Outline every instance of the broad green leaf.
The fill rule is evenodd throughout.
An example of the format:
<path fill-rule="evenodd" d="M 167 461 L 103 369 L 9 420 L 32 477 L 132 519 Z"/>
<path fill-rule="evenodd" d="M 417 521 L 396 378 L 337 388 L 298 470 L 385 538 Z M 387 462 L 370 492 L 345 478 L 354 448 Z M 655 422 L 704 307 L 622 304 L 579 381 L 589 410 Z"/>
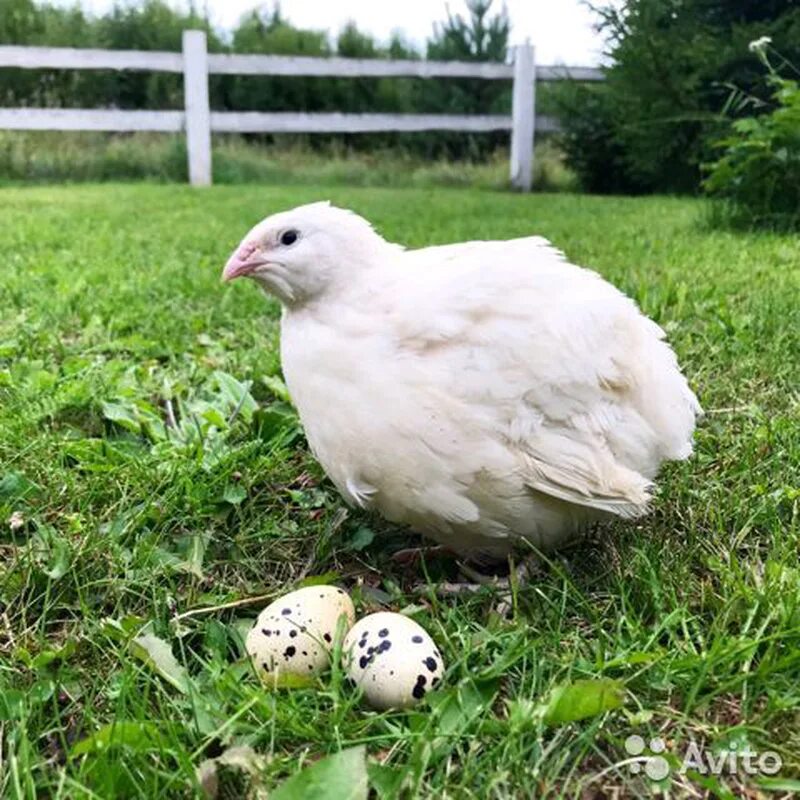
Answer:
<path fill-rule="evenodd" d="M 218 767 L 226 767 L 243 772 L 258 784 L 259 775 L 266 767 L 268 762 L 266 757 L 257 753 L 248 745 L 230 747 L 216 758 L 207 759 L 200 764 L 196 771 L 196 777 L 204 796 L 210 800 L 215 800 L 219 793 L 219 784 Z M 248 792 L 248 797 L 252 796 Z"/>
<path fill-rule="evenodd" d="M 609 679 L 586 679 L 556 687 L 551 693 L 544 709 L 543 717 L 546 724 L 555 726 L 599 715 L 607 711 L 620 708 L 624 701 L 624 687 L 621 681 Z"/>
<path fill-rule="evenodd" d="M 462 734 L 484 710 L 490 707 L 493 702 L 499 687 L 497 681 L 489 681 L 478 683 L 468 679 L 452 689 L 439 691 L 431 695 L 429 701 L 432 709 L 438 720 L 436 731 L 443 736 L 450 736 Z"/>
<path fill-rule="evenodd" d="M 150 554 L 147 562 L 148 566 L 152 566 L 162 568 L 166 568 L 177 571 L 186 571 L 184 563 L 177 554 L 160 547 L 156 547 Z"/>
<path fill-rule="evenodd" d="M 209 531 L 195 533 L 191 535 L 188 546 L 185 560 L 180 564 L 180 568 L 194 575 L 200 579 L 204 578 L 203 571 L 203 564 L 206 551 L 212 535 Z"/>
<path fill-rule="evenodd" d="M 317 487 L 310 487 L 305 489 L 287 489 L 286 492 L 295 504 L 304 509 L 311 509 L 324 508 L 329 499 L 329 497 L 325 491 Z"/>
<path fill-rule="evenodd" d="M 140 752 L 159 750 L 162 744 L 159 730 L 155 724 L 131 721 L 118 721 L 104 726 L 94 733 L 76 743 L 70 751 L 71 757 L 77 757 L 97 751 L 102 751 L 115 746 L 125 746 Z"/>
<path fill-rule="evenodd" d="M 168 438 L 166 426 L 157 412 L 150 404 L 140 401 L 137 405 L 138 416 L 144 433 L 152 442 L 161 442 Z"/>
<path fill-rule="evenodd" d="M 290 689 L 305 689 L 317 686 L 319 682 L 316 677 L 281 671 L 269 673 L 259 669 L 259 677 L 264 688 L 271 690 Z"/>
<path fill-rule="evenodd" d="M 220 661 L 228 661 L 228 650 L 231 638 L 231 633 L 228 627 L 218 620 L 213 618 L 207 618 L 202 625 L 203 641 L 205 649 L 219 657 Z M 233 637 L 235 641 L 239 637 Z"/>
<path fill-rule="evenodd" d="M 13 721 L 18 719 L 22 719 L 25 715 L 25 695 L 22 691 L 15 689 L 8 689 L 0 686 L 0 721 Z"/>
<path fill-rule="evenodd" d="M 130 431 L 136 433 L 141 433 L 141 426 L 138 415 L 134 406 L 117 401 L 108 401 L 102 403 L 101 407 L 105 418 Z"/>
<path fill-rule="evenodd" d="M 326 757 L 307 767 L 288 779 L 270 794 L 270 800 L 335 800 L 366 800 L 368 795 L 368 780 L 366 762 L 366 749 L 362 746 L 347 749 Z"/>
<path fill-rule="evenodd" d="M 262 376 L 262 381 L 272 393 L 276 397 L 284 403 L 291 406 L 291 400 L 287 386 L 278 376 Z"/>
<path fill-rule="evenodd" d="M 244 487 L 239 483 L 230 483 L 226 485 L 223 494 L 223 500 L 231 505 L 239 505 L 247 498 L 247 493 Z"/>
<path fill-rule="evenodd" d="M 639 727 L 648 723 L 653 719 L 654 713 L 652 709 L 643 709 L 633 712 L 623 711 L 625 714 L 627 719 L 632 726 Z"/>
<path fill-rule="evenodd" d="M 39 651 L 34 657 L 24 648 L 19 648 L 14 655 L 31 669 L 36 671 L 44 669 L 54 662 L 59 661 L 65 661 L 71 657 L 74 653 L 76 648 L 76 639 L 67 639 L 61 647 L 53 649 L 46 649 Z"/>
<path fill-rule="evenodd" d="M 53 580 L 58 580 L 66 574 L 71 564 L 71 548 L 68 540 L 51 526 L 40 526 L 32 537 L 30 546 L 34 558 L 45 575 Z"/>
<path fill-rule="evenodd" d="M 296 584 L 296 588 L 300 588 L 308 586 L 316 586 L 329 584 L 341 579 L 341 573 L 334 571 L 330 571 L 319 575 L 309 576 Z"/>
<path fill-rule="evenodd" d="M 397 598 L 399 591 L 395 585 L 391 586 L 392 593 L 384 591 L 382 589 L 365 584 L 359 588 L 362 596 L 379 605 L 392 606 Z M 424 606 L 423 610 L 428 610 Z"/>
<path fill-rule="evenodd" d="M 349 545 L 352 550 L 359 551 L 363 550 L 373 542 L 375 535 L 371 528 L 364 526 L 360 526 L 350 538 Z"/>
<path fill-rule="evenodd" d="M 420 604 L 415 604 L 411 603 L 399 609 L 398 613 L 404 616 L 412 617 L 415 615 L 428 612 L 428 607 Z"/>
<path fill-rule="evenodd" d="M 102 633 L 117 641 L 127 641 L 134 633 L 142 628 L 146 620 L 142 617 L 135 615 L 129 615 L 119 619 L 107 617 L 102 620 L 101 625 L 101 629 Z"/>
<path fill-rule="evenodd" d="M 240 650 L 244 655 L 244 643 L 250 630 L 253 626 L 255 622 L 255 618 L 239 618 L 230 623 L 229 629 L 235 642 L 236 642 Z"/>
<path fill-rule="evenodd" d="M 162 639 L 152 634 L 147 633 L 136 637 L 131 643 L 131 651 L 134 655 L 176 688 L 183 693 L 189 693 L 190 678 L 187 671 L 176 659 L 169 644 Z"/>
<path fill-rule="evenodd" d="M 140 400 L 135 402 L 122 398 L 118 398 L 112 401 L 103 402 L 101 407 L 105 418 L 125 429 L 135 433 L 144 435 L 153 442 L 164 441 L 167 437 L 166 428 L 156 408 L 146 401 Z"/>
<path fill-rule="evenodd" d="M 615 659 L 605 662 L 603 666 L 607 670 L 623 666 L 632 666 L 654 662 L 664 658 L 664 654 L 661 650 L 656 650 L 651 652 L 637 652 L 627 653 Z"/>
<path fill-rule="evenodd" d="M 77 440 L 63 444 L 62 451 L 63 456 L 72 464 L 78 465 L 83 472 L 99 473 L 112 471 L 115 467 L 115 449 L 110 447 L 108 440 L 86 439 Z"/>
<path fill-rule="evenodd" d="M 200 416 L 201 416 L 212 425 L 218 428 L 223 429 L 227 427 L 227 420 L 226 418 L 219 409 L 210 406 L 203 409 Z"/>
<path fill-rule="evenodd" d="M 416 728 L 417 732 L 429 731 L 433 738 L 431 742 L 426 742 L 425 737 L 421 738 L 418 746 L 424 749 L 432 746 L 436 757 L 440 758 L 457 746 L 459 738 L 469 734 L 475 722 L 487 709 L 491 708 L 499 688 L 499 682 L 494 680 L 477 682 L 469 679 L 454 687 L 442 689 L 430 693 L 426 696 L 432 712 L 420 712 L 413 714 L 410 720 Z"/>
<path fill-rule="evenodd" d="M 32 708 L 43 704 L 50 700 L 55 690 L 55 683 L 49 679 L 44 679 L 36 682 L 27 689 L 27 698 Z"/>
<path fill-rule="evenodd" d="M 59 378 L 57 374 L 48 370 L 39 368 L 34 368 L 27 373 L 27 383 L 28 387 L 33 393 L 46 392 L 53 389 L 57 385 Z"/>
<path fill-rule="evenodd" d="M 0 502 L 4 502 L 23 499 L 27 496 L 32 494 L 38 491 L 39 487 L 20 472 L 7 472 L 0 480 Z"/>
<path fill-rule="evenodd" d="M 213 375 L 221 396 L 230 408 L 231 413 L 238 408 L 238 413 L 244 420 L 249 421 L 258 405 L 250 393 L 251 381 L 241 382 L 227 373 L 217 370 Z"/>
<path fill-rule="evenodd" d="M 393 800 L 398 797 L 403 780 L 407 773 L 406 769 L 399 767 L 394 767 L 369 761 L 367 767 L 370 785 L 375 791 L 380 798 L 386 798 L 386 800 Z"/>
<path fill-rule="evenodd" d="M 267 407 L 258 409 L 253 416 L 254 427 L 259 438 L 266 442 L 281 444 L 289 443 L 299 432 L 299 422 L 295 411 L 288 405 L 278 402 Z"/>

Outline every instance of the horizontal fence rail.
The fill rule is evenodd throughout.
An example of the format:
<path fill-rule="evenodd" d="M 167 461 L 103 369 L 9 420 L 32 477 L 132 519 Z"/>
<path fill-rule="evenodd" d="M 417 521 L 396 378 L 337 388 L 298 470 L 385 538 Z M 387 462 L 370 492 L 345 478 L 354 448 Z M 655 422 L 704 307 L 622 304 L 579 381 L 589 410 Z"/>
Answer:
<path fill-rule="evenodd" d="M 513 67 L 503 64 L 480 62 L 441 62 L 422 60 L 396 60 L 313 57 L 235 54 L 229 55 L 209 54 L 209 71 L 218 74 L 232 74 L 302 76 L 369 77 L 469 78 L 510 80 L 513 76 Z"/>
<path fill-rule="evenodd" d="M 535 88 L 537 81 L 564 80 L 594 81 L 603 79 L 602 70 L 589 67 L 535 65 L 533 48 L 527 44 L 514 48 L 514 64 L 367 59 L 208 53 L 204 31 L 184 31 L 182 52 L 132 51 L 38 47 L 0 46 L 0 68 L 137 70 L 182 73 L 184 77 L 184 110 L 176 111 L 40 108 L 0 108 L 0 129 L 27 130 L 149 131 L 186 133 L 190 182 L 194 185 L 211 184 L 211 133 L 323 133 L 416 132 L 439 130 L 471 132 L 511 131 L 511 183 L 526 192 L 531 189 L 534 133 L 558 131 L 558 120 L 535 115 Z M 340 77 L 470 78 L 513 81 L 512 116 L 495 115 L 275 112 L 215 112 L 210 109 L 208 95 L 209 74 Z"/>
<path fill-rule="evenodd" d="M 295 113 L 291 112 L 211 112 L 211 129 L 216 132 L 257 133 L 320 133 L 324 132 L 347 133 L 378 132 L 417 132 L 437 130 L 484 132 L 512 129 L 512 119 L 507 116 L 396 114 Z M 557 120 L 548 117 L 538 117 L 536 123 L 539 130 L 551 132 L 558 130 Z"/>
<path fill-rule="evenodd" d="M 208 72 L 214 74 L 359 77 L 469 78 L 511 80 L 513 76 L 513 65 L 479 62 L 442 62 L 423 60 L 391 60 L 236 54 L 210 54 L 208 58 Z M 183 72 L 183 54 L 178 52 L 121 50 L 83 49 L 60 47 L 0 46 L 0 67 L 36 69 L 96 69 Z M 537 81 L 568 79 L 587 81 L 603 80 L 603 70 L 591 67 L 537 66 Z"/>
<path fill-rule="evenodd" d="M 419 132 L 437 130 L 480 132 L 512 130 L 512 120 L 508 116 L 385 114 L 308 113 L 286 112 L 212 112 L 210 116 L 211 131 L 217 133 L 352 133 L 401 131 L 406 132 Z M 141 131 L 164 132 L 180 132 L 184 130 L 184 112 L 74 109 L 6 109 L 0 108 L 0 129 L 126 132 Z M 556 132 L 559 128 L 557 120 L 550 117 L 537 116 L 536 129 L 542 132 Z"/>
<path fill-rule="evenodd" d="M 97 69 L 157 71 L 183 73 L 183 54 L 176 52 L 124 50 L 83 49 L 54 47 L 0 46 L 0 67 L 9 67 L 33 69 L 43 68 L 68 69 Z"/>
<path fill-rule="evenodd" d="M 499 130 L 507 130 L 511 128 L 510 118 L 504 116 L 397 114 L 366 113 L 362 114 L 327 113 L 257 112 L 211 112 L 211 130 L 222 132 L 255 133 L 331 133 L 402 132 L 416 132 L 438 130 L 484 132 Z"/>
<path fill-rule="evenodd" d="M 144 131 L 167 132 L 180 132 L 184 130 L 185 113 L 180 111 L 148 111 L 41 108 L 0 108 L 0 129 L 19 130 L 103 131 L 110 132 L 135 132 Z"/>

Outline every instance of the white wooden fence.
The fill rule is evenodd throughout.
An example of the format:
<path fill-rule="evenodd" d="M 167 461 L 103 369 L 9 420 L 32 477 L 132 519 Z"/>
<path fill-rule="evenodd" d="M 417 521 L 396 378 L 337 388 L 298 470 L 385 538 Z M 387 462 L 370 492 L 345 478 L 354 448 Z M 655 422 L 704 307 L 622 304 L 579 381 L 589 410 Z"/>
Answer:
<path fill-rule="evenodd" d="M 536 66 L 533 47 L 528 44 L 515 47 L 513 64 L 395 60 L 376 60 L 265 55 L 209 54 L 204 31 L 183 31 L 183 53 L 11 46 L 0 46 L 0 67 L 32 68 L 139 70 L 184 73 L 184 111 L 175 111 L 0 108 L 0 129 L 42 130 L 147 131 L 186 132 L 189 175 L 191 185 L 202 186 L 211 184 L 211 132 L 260 133 L 418 131 L 437 130 L 472 131 L 511 130 L 510 174 L 513 185 L 527 192 L 531 188 L 535 131 L 552 131 L 558 128 L 555 119 L 535 116 L 535 82 L 556 79 L 601 80 L 602 72 L 594 68 Z M 493 80 L 513 80 L 512 115 L 366 114 L 286 112 L 214 112 L 209 109 L 208 74 L 285 75 L 299 76 L 461 78 L 466 77 Z"/>

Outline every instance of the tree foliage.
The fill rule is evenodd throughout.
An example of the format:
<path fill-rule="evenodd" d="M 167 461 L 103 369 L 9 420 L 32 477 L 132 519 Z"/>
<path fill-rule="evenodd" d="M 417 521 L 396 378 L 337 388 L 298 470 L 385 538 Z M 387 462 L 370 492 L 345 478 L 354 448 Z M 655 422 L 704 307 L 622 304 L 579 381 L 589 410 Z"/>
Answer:
<path fill-rule="evenodd" d="M 182 30 L 188 28 L 203 29 L 208 33 L 210 50 L 222 50 L 222 42 L 206 20 L 192 11 L 184 12 L 176 11 L 161 0 L 148 0 L 138 5 L 116 5 L 106 14 L 97 18 L 88 16 L 77 6 L 64 8 L 59 6 L 35 3 L 31 0 L 0 0 L 0 43 L 101 48 L 110 49 L 180 50 Z M 111 106 L 122 108 L 174 108 L 182 104 L 182 82 L 180 76 L 154 72 L 78 71 L 55 70 L 0 70 L 0 101 L 3 105 L 73 107 Z"/>
<path fill-rule="evenodd" d="M 588 188 L 617 191 L 694 191 L 700 183 L 702 163 L 710 157 L 712 144 L 730 125 L 723 112 L 733 86 L 763 99 L 767 110 L 772 100 L 757 58 L 748 51 L 748 42 L 763 35 L 771 35 L 778 49 L 796 62 L 800 56 L 800 3 L 796 0 L 637 0 L 626 0 L 620 5 L 593 5 L 608 43 L 611 62 L 604 85 L 566 87 L 561 98 L 569 159 Z"/>

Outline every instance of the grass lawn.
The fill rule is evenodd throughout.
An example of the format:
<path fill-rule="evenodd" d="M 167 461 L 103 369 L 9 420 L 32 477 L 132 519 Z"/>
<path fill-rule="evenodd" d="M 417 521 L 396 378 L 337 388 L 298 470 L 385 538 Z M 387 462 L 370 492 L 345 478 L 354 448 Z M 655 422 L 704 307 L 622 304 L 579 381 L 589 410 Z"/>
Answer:
<path fill-rule="evenodd" d="M 662 789 L 678 796 L 776 797 L 800 791 L 800 247 L 792 237 L 709 232 L 700 202 L 675 199 L 616 199 L 441 190 L 329 189 L 322 195 L 367 215 L 387 237 L 412 245 L 542 233 L 578 263 L 591 265 L 637 300 L 666 330 L 707 413 L 692 461 L 666 469 L 652 515 L 636 524 L 619 524 L 552 558 L 542 577 L 519 589 L 511 622 L 495 617 L 492 590 L 445 600 L 411 593 L 419 575 L 390 563 L 390 552 L 415 540 L 373 518 L 342 513 L 342 503 L 308 454 L 291 408 L 280 399 L 277 308 L 249 284 L 219 285 L 223 260 L 251 224 L 272 211 L 321 197 L 312 188 L 126 186 L 0 189 L 0 795 L 12 797 L 185 797 L 199 794 L 195 768 L 236 745 L 251 771 L 219 766 L 220 797 L 242 797 L 265 789 L 274 797 L 347 797 L 364 772 L 360 750 L 318 765 L 326 789 L 316 794 L 275 787 L 329 753 L 365 745 L 370 785 L 386 798 L 641 797 Z M 242 658 L 240 634 L 262 605 L 234 602 L 284 592 L 301 580 L 325 574 L 352 590 L 360 612 L 407 608 L 431 632 L 449 665 L 444 687 L 415 712 L 378 714 L 364 709 L 337 669 L 313 687 L 272 690 L 262 687 Z M 715 774 L 680 773 L 680 761 L 692 741 L 713 758 L 732 748 L 776 751 L 784 765 L 775 775 Z M 656 786 L 628 766 L 624 741 L 633 734 L 664 739 L 672 776 Z M 624 689 L 624 706 L 604 711 L 594 691 Z M 451 563 L 428 562 L 431 580 L 453 574 Z M 566 686 L 561 706 L 550 692 Z"/>

